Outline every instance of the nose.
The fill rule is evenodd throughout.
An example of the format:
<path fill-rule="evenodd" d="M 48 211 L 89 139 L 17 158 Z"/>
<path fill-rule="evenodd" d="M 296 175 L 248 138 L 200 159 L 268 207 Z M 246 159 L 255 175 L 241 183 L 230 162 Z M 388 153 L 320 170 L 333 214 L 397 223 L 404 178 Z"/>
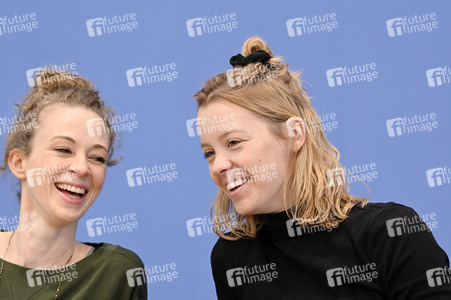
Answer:
<path fill-rule="evenodd" d="M 220 153 L 216 153 L 215 156 L 214 160 L 211 164 L 210 167 L 210 171 L 212 176 L 226 176 L 226 172 L 232 168 L 233 164 L 229 157 L 225 155 Z"/>
<path fill-rule="evenodd" d="M 88 165 L 87 158 L 83 155 L 76 155 L 69 166 L 69 171 L 75 173 L 76 177 L 84 177 L 90 174 L 91 171 Z"/>

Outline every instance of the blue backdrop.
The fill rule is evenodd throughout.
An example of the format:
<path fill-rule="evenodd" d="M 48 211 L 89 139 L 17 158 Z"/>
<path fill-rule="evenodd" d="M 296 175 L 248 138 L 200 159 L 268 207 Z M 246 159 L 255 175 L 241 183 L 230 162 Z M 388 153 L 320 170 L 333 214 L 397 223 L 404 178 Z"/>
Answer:
<path fill-rule="evenodd" d="M 447 1 L 381 1 L 369 3 L 365 1 L 290 1 L 279 4 L 273 1 L 103 1 L 40 1 L 4 2 L 0 4 L 0 93 L 1 139 L 3 148 L 9 121 L 14 116 L 13 105 L 35 84 L 33 76 L 46 66 L 54 66 L 88 78 L 100 91 L 105 100 L 118 114 L 115 124 L 120 136 L 121 146 L 118 152 L 124 161 L 108 170 L 106 183 L 97 201 L 79 223 L 77 239 L 89 242 L 103 241 L 124 246 L 138 253 L 146 265 L 148 275 L 159 275 L 148 282 L 150 299 L 212 299 L 216 298 L 210 265 L 210 252 L 217 238 L 211 229 L 209 210 L 217 192 L 209 176 L 207 163 L 202 157 L 199 138 L 186 122 L 196 117 L 196 105 L 192 97 L 207 79 L 230 68 L 228 58 L 240 52 L 243 41 L 256 34 L 268 42 L 274 53 L 282 55 L 292 70 L 302 71 L 304 84 L 321 119 L 329 139 L 342 152 L 342 162 L 348 171 L 369 184 L 372 202 L 395 201 L 412 207 L 431 225 L 434 236 L 445 251 L 451 253 L 450 227 L 451 157 L 451 73 L 450 68 L 451 4 Z M 11 223 L 18 214 L 18 204 L 15 198 L 16 180 L 10 175 L 3 178 L 0 184 L 2 201 L 0 218 Z M 367 188 L 358 181 L 351 183 L 351 194 L 368 197 Z M 141 175 L 154 172 L 157 166 L 159 183 Z"/>

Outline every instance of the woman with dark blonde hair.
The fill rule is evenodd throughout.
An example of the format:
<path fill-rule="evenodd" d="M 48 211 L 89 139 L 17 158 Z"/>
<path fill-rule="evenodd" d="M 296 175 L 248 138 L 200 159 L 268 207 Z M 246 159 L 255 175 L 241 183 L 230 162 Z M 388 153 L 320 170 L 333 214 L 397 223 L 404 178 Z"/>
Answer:
<path fill-rule="evenodd" d="M 301 83 L 299 74 L 289 70 L 280 57 L 275 57 L 265 42 L 256 36 L 244 42 L 242 53 L 232 57 L 229 61 L 234 68 L 210 79 L 194 97 L 198 103 L 198 124 L 202 149 L 209 164 L 210 176 L 219 188 L 212 210 L 215 231 L 220 237 L 212 252 L 211 261 L 218 299 L 442 299 L 451 299 L 451 285 L 439 285 L 436 276 L 449 276 L 449 261 L 447 255 L 437 244 L 427 227 L 413 209 L 394 203 L 368 203 L 367 199 L 350 196 L 344 170 L 339 161 L 339 151 L 327 140 L 320 121 Z M 409 234 L 407 227 L 414 223 L 424 230 Z M 225 126 L 233 119 L 233 126 Z"/>
<path fill-rule="evenodd" d="M 75 240 L 78 222 L 97 198 L 104 184 L 107 166 L 115 165 L 119 160 L 112 160 L 115 137 L 115 133 L 109 121 L 114 112 L 106 106 L 91 83 L 86 79 L 47 69 L 36 77 L 37 84 L 19 107 L 15 123 L 7 138 L 2 172 L 8 169 L 20 180 L 20 220 L 16 230 L 10 232 L 2 231 L 0 235 L 0 299 L 80 299 L 147 299 L 147 289 L 143 263 L 135 253 L 119 246 L 105 243 L 82 243 Z"/>

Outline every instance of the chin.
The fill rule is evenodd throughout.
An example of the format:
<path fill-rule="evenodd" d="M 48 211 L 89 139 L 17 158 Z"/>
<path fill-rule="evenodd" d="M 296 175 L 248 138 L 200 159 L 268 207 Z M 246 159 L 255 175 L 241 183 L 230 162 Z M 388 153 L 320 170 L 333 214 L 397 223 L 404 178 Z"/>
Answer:
<path fill-rule="evenodd" d="M 71 211 L 73 210 L 64 211 L 64 212 L 60 210 L 59 212 L 55 212 L 55 216 L 61 223 L 70 224 L 76 222 L 77 222 L 82 218 L 84 214 L 85 213 L 80 210 L 81 211 Z"/>
<path fill-rule="evenodd" d="M 244 204 L 245 205 L 241 204 L 242 205 L 235 205 L 235 209 L 238 214 L 242 216 L 246 216 L 255 215 L 260 213 L 256 207 Z"/>

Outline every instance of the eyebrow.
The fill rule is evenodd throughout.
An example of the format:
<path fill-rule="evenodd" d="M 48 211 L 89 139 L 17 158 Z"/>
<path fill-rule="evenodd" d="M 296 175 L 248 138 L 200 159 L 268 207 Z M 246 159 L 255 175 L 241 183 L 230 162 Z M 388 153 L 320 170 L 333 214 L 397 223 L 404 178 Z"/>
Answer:
<path fill-rule="evenodd" d="M 73 138 L 66 136 L 56 136 L 52 138 L 51 137 L 50 141 L 58 139 L 63 139 L 73 143 L 76 144 L 76 142 Z M 93 145 L 93 148 L 99 148 L 104 149 L 107 153 L 108 151 L 108 149 L 104 146 L 100 144 L 97 144 Z"/>
<path fill-rule="evenodd" d="M 227 131 L 223 133 L 218 136 L 218 139 L 221 139 L 225 137 L 230 134 L 235 133 L 246 132 L 243 130 L 233 130 L 231 131 Z M 202 143 L 201 145 L 201 149 L 202 148 L 209 145 L 208 143 Z"/>

